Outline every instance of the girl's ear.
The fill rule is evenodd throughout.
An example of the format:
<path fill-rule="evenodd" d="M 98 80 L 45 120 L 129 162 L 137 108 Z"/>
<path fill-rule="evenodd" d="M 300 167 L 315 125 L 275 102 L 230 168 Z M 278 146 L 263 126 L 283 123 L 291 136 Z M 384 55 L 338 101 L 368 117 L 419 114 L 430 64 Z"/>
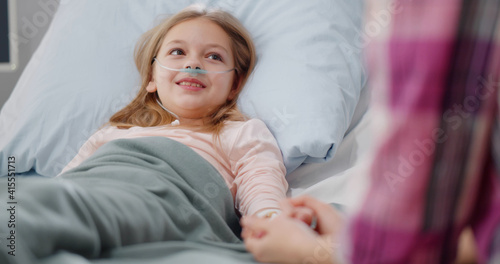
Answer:
<path fill-rule="evenodd" d="M 146 90 L 150 93 L 156 92 L 157 90 L 157 88 L 155 82 L 152 81 L 151 80 L 146 88 Z"/>
<path fill-rule="evenodd" d="M 241 88 L 242 78 L 238 78 L 238 79 L 234 81 L 233 85 L 229 94 L 227 100 L 232 100 L 239 92 Z"/>

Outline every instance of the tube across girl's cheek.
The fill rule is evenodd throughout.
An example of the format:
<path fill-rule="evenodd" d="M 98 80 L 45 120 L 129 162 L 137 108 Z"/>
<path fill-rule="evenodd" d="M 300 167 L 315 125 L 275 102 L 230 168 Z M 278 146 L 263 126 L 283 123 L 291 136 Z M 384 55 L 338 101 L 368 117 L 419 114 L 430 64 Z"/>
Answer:
<path fill-rule="evenodd" d="M 155 69 L 154 72 L 154 76 L 157 84 L 162 83 L 168 82 L 172 82 L 174 81 L 175 73 L 171 72 L 161 69 Z M 158 67 L 156 64 L 155 67 Z"/>

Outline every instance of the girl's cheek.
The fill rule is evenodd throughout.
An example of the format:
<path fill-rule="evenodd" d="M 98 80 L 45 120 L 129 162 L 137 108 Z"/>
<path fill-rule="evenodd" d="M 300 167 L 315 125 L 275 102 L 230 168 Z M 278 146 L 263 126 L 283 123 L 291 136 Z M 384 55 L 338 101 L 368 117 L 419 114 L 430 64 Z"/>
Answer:
<path fill-rule="evenodd" d="M 163 71 L 157 71 L 156 74 L 156 78 L 160 81 L 162 82 L 174 80 L 173 79 L 175 75 L 165 70 Z"/>
<path fill-rule="evenodd" d="M 214 84 L 218 84 L 219 87 L 223 87 L 229 89 L 231 89 L 232 85 L 232 78 L 231 78 L 228 76 L 222 76 L 225 74 L 218 74 L 219 76 L 214 77 L 212 83 Z"/>

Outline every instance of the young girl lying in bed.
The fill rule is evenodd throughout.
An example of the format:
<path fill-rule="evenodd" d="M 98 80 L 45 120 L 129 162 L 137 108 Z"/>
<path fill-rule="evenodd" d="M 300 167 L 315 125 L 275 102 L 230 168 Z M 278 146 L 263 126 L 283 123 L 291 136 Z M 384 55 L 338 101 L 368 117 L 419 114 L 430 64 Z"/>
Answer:
<path fill-rule="evenodd" d="M 248 120 L 237 108 L 236 102 L 240 93 L 253 69 L 255 61 L 255 50 L 250 36 L 237 19 L 222 11 L 212 12 L 196 11 L 194 6 L 170 18 L 144 34 L 136 47 L 135 62 L 142 78 L 142 83 L 139 93 L 131 103 L 111 117 L 109 126 L 98 131 L 84 144 L 74 159 L 63 169 L 62 173 L 77 166 L 95 152 L 100 146 L 114 139 L 159 136 L 171 138 L 190 147 L 214 166 L 224 178 L 234 197 L 236 208 L 244 215 L 251 214 L 270 215 L 277 212 L 279 200 L 285 198 L 287 187 L 285 179 L 285 170 L 279 148 L 270 132 L 262 121 L 255 119 Z"/>
<path fill-rule="evenodd" d="M 281 153 L 274 138 L 263 122 L 256 119 L 248 119 L 237 109 L 236 101 L 254 67 L 255 52 L 251 37 L 236 19 L 223 11 L 208 11 L 190 7 L 171 17 L 144 34 L 136 46 L 135 61 L 142 79 L 140 91 L 131 103 L 111 117 L 109 125 L 96 132 L 82 147 L 78 154 L 55 180 L 39 179 L 24 179 L 17 191 L 18 198 L 23 200 L 17 211 L 16 221 L 20 227 L 16 234 L 17 256 L 13 258 L 14 251 L 3 246 L 0 252 L 0 261 L 25 263 L 50 256 L 61 250 L 74 252 L 92 259 L 121 246 L 164 241 L 203 241 L 204 245 L 212 241 L 239 243 L 237 228 L 226 222 L 239 224 L 234 208 L 242 215 L 256 215 L 267 218 L 279 212 L 279 201 L 286 197 L 287 185 Z M 174 176 L 187 170 L 187 178 Z M 175 160 L 165 166 L 163 159 Z M 226 198 L 216 199 L 218 194 L 226 194 Z M 184 149 L 200 154 L 194 157 Z M 224 189 L 219 189 L 215 183 L 220 182 Z"/>

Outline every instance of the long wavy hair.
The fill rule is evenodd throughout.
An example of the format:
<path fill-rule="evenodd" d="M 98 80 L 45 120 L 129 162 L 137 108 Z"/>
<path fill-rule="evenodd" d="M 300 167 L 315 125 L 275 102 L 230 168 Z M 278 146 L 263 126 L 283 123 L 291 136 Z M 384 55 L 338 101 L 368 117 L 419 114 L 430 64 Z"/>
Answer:
<path fill-rule="evenodd" d="M 156 92 L 150 94 L 146 89 L 153 76 L 153 58 L 157 54 L 166 35 L 171 28 L 180 23 L 194 18 L 206 18 L 220 26 L 229 36 L 232 42 L 232 49 L 236 71 L 235 86 L 240 83 L 233 99 L 228 100 L 210 115 L 204 126 L 192 129 L 219 134 L 226 120 L 235 121 L 241 121 L 249 119 L 239 111 L 236 104 L 240 93 L 252 71 L 256 61 L 256 54 L 254 45 L 250 35 L 240 22 L 232 15 L 221 10 L 211 10 L 198 6 L 191 6 L 164 20 L 159 24 L 142 35 L 135 47 L 134 55 L 135 63 L 141 77 L 141 86 L 137 95 L 132 102 L 111 117 L 108 124 L 125 129 L 136 126 L 145 127 L 160 126 L 172 123 L 176 118 L 159 106 L 157 102 L 158 96 Z"/>

